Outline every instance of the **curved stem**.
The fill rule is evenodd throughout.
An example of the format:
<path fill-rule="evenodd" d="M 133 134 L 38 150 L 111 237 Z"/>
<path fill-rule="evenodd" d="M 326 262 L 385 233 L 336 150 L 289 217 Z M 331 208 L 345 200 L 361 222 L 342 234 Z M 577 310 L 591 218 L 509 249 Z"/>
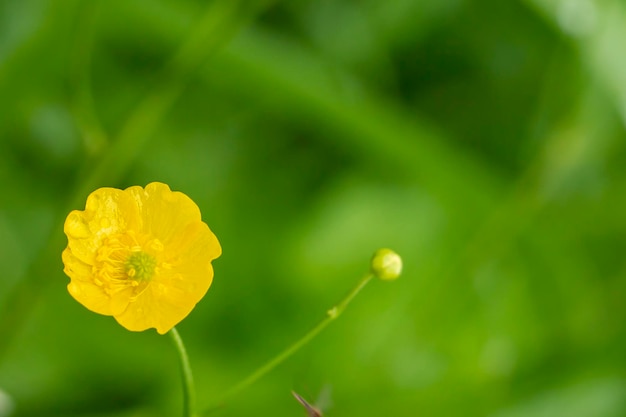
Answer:
<path fill-rule="evenodd" d="M 301 338 L 264 364 L 221 396 L 219 400 L 215 402 L 215 405 L 202 413 L 206 414 L 219 408 L 225 405 L 228 400 L 264 376 L 280 364 L 305 345 L 341 314 L 352 300 L 373 277 L 371 273 L 363 277 L 353 289 L 336 305 L 327 311 L 326 315 L 323 319 Z"/>
<path fill-rule="evenodd" d="M 179 356 L 183 386 L 183 417 L 195 417 L 195 387 L 188 356 L 182 340 L 176 328 L 174 326 L 168 333 L 176 346 Z"/>

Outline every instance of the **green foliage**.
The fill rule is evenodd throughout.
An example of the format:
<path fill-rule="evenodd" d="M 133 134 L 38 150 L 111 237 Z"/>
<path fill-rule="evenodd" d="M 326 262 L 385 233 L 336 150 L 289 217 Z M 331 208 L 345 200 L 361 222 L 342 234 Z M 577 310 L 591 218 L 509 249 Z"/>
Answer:
<path fill-rule="evenodd" d="M 305 415 L 290 393 L 292 389 L 311 401 L 328 386 L 333 400 L 327 416 L 600 417 L 625 415 L 626 219 L 626 71 L 626 6 L 619 0 L 432 1 L 388 0 L 213 1 L 29 0 L 0 2 L 0 389 L 15 405 L 15 416 L 167 416 L 180 414 L 181 392 L 176 354 L 169 341 L 153 332 L 130 333 L 108 318 L 88 312 L 67 294 L 60 256 L 64 244 L 61 224 L 70 209 L 81 208 L 88 193 L 101 186 L 124 187 L 162 181 L 192 197 L 223 246 L 212 289 L 178 329 L 186 343 L 198 389 L 198 403 L 201 409 L 259 365 L 306 332 L 367 271 L 371 254 L 379 247 L 391 247 L 403 257 L 403 276 L 395 282 L 372 281 L 339 319 L 309 345 L 214 415 Z M 0 416 L 4 417 L 7 399 L 0 394 Z"/>

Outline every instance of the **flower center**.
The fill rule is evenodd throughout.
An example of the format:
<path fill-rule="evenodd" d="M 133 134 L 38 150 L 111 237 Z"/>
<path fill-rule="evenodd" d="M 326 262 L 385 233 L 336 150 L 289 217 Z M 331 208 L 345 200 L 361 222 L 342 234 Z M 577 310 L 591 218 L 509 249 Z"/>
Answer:
<path fill-rule="evenodd" d="M 138 251 L 132 253 L 125 262 L 125 269 L 128 277 L 137 281 L 150 280 L 154 275 L 156 264 L 156 259 L 151 255 L 142 251 Z"/>
<path fill-rule="evenodd" d="M 112 296 L 133 287 L 134 296 L 140 294 L 145 290 L 164 263 L 159 261 L 159 254 L 163 249 L 163 244 L 157 239 L 146 236 L 138 235 L 132 231 L 113 235 L 104 239 L 102 246 L 98 249 L 92 271 L 95 284 L 103 289 L 108 295 Z"/>

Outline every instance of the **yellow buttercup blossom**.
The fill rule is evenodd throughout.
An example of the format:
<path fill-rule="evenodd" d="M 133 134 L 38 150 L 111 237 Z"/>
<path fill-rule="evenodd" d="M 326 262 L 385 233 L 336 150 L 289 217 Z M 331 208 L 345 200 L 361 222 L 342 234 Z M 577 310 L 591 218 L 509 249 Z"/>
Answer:
<path fill-rule="evenodd" d="M 63 253 L 64 271 L 71 279 L 67 289 L 75 299 L 90 310 L 100 314 L 112 316 L 129 331 L 141 331 L 154 327 L 162 335 L 186 317 L 205 294 L 212 283 L 213 275 L 212 261 L 221 255 L 221 247 L 216 237 L 202 220 L 199 208 L 191 199 L 181 192 L 172 192 L 166 184 L 154 182 L 144 187 L 134 186 L 123 190 L 112 188 L 100 188 L 89 195 L 84 211 L 74 210 L 68 216 L 63 227 L 69 243 Z"/>

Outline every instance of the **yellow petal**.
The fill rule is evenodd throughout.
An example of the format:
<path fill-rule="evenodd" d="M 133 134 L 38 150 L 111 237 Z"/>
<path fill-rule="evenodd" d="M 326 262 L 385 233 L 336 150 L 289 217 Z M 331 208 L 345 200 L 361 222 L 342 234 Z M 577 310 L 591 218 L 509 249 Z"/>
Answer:
<path fill-rule="evenodd" d="M 198 206 L 188 197 L 184 194 L 179 192 L 172 192 L 166 184 L 154 182 L 147 185 L 144 189 L 140 187 L 131 187 L 125 190 L 129 194 L 133 197 L 140 209 L 144 233 L 152 236 L 160 240 L 164 244 L 182 231 L 189 223 L 201 221 L 201 215 Z"/>
<path fill-rule="evenodd" d="M 103 287 L 97 285 L 93 279 L 91 273 L 91 266 L 86 264 L 74 256 L 69 248 L 62 252 L 62 257 L 65 267 L 64 272 L 72 279 L 67 288 L 69 292 L 77 301 L 90 310 L 103 315 L 111 315 L 110 300 Z"/>
<path fill-rule="evenodd" d="M 154 327 L 160 334 L 164 334 L 186 317 L 203 297 L 212 283 L 213 271 L 211 264 L 207 261 L 204 265 L 196 267 L 196 274 L 181 274 L 179 270 L 169 270 L 156 276 L 147 289 L 131 302 L 123 313 L 115 316 L 116 320 L 123 326 L 130 330 L 139 331 Z"/>
<path fill-rule="evenodd" d="M 124 230 L 136 230 L 141 227 L 138 207 L 135 201 L 126 193 L 121 190 L 110 188 L 100 188 L 89 195 L 84 212 L 75 210 L 68 215 L 64 227 L 64 231 L 68 238 L 68 246 L 76 257 L 88 264 L 94 264 L 97 251 L 102 244 L 102 240 L 106 237 Z"/>
<path fill-rule="evenodd" d="M 90 310 L 99 314 L 108 315 L 114 315 L 123 312 L 127 307 L 130 300 L 134 293 L 134 288 L 129 286 L 119 285 L 107 286 L 92 274 L 92 266 L 86 264 L 74 256 L 69 248 L 63 251 L 62 257 L 65 265 L 64 272 L 72 279 L 67 288 L 69 292 L 77 301 Z"/>
<path fill-rule="evenodd" d="M 202 222 L 195 222 L 189 224 L 170 240 L 167 245 L 167 250 L 164 254 L 172 265 L 186 265 L 192 268 L 200 259 L 209 261 L 209 262 L 219 257 L 222 252 L 221 246 L 217 238 L 206 224 Z"/>

